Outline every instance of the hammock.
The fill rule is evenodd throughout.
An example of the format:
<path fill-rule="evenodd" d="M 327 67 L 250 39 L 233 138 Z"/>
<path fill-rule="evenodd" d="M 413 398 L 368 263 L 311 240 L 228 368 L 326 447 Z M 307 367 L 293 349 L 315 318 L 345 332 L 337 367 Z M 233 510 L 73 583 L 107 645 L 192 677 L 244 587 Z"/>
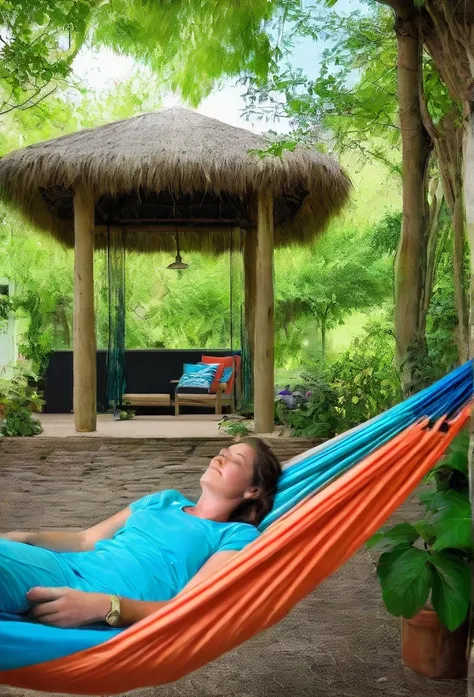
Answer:
<path fill-rule="evenodd" d="M 227 565 L 211 578 L 176 598 L 154 614 L 129 628 L 120 630 L 100 626 L 75 629 L 59 629 L 4 615 L 0 617 L 0 683 L 30 689 L 75 694 L 119 694 L 136 688 L 172 682 L 197 669 L 278 622 L 302 599 L 345 562 L 389 517 L 416 487 L 468 421 L 470 400 L 473 394 L 473 367 L 470 361 L 433 385 L 374 419 L 294 459 L 285 466 L 280 480 L 274 508 L 261 525 L 263 533 L 256 541 L 234 556 Z"/>

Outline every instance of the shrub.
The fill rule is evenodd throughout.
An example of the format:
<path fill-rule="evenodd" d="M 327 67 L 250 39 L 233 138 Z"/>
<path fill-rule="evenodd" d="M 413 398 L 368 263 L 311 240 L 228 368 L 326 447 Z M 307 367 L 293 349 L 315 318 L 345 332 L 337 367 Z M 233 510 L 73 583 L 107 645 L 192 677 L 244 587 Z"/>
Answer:
<path fill-rule="evenodd" d="M 31 411 L 25 407 L 13 404 L 10 404 L 5 411 L 2 419 L 0 419 L 0 433 L 5 436 L 32 436 L 37 435 L 43 431 L 43 429 L 39 421 L 33 417 Z"/>
<path fill-rule="evenodd" d="M 235 437 L 239 436 L 244 437 L 250 434 L 251 432 L 250 426 L 249 422 L 243 421 L 238 421 L 225 419 L 220 421 L 218 425 L 219 430 L 223 431 L 223 432 L 232 437 Z"/>
<path fill-rule="evenodd" d="M 276 401 L 276 409 L 278 417 L 282 424 L 291 429 L 293 435 L 298 436 L 320 438 L 329 438 L 335 434 L 338 420 L 337 410 L 338 396 L 336 391 L 323 377 L 308 372 L 300 377 L 304 383 L 295 387 L 295 391 L 307 395 L 307 399 L 297 409 L 289 409 L 283 401 Z"/>
<path fill-rule="evenodd" d="M 35 380 L 35 376 L 25 369 L 22 363 L 18 363 L 14 368 L 11 378 L 0 378 L 0 433 L 6 436 L 32 436 L 42 432 L 41 424 L 32 415 L 32 411 L 39 411 L 45 402 L 29 383 Z"/>
<path fill-rule="evenodd" d="M 331 364 L 327 370 L 328 381 L 338 394 L 337 412 L 337 432 L 343 432 L 367 420 L 388 409 L 403 398 L 399 379 L 394 363 L 394 339 L 392 330 L 377 320 L 366 325 L 363 336 L 354 339 L 349 348 L 337 361 Z"/>
<path fill-rule="evenodd" d="M 393 351 L 394 339 L 392 330 L 379 321 L 369 323 L 365 328 L 363 335 L 354 339 L 350 346 L 339 359 L 323 369 L 319 366 L 314 367 L 301 376 L 303 384 L 294 388 L 308 398 L 296 409 L 289 409 L 281 402 L 277 402 L 277 413 L 283 424 L 291 428 L 294 435 L 321 438 L 331 437 L 336 433 L 343 432 L 389 408 L 402 399 L 399 379 L 395 368 Z"/>

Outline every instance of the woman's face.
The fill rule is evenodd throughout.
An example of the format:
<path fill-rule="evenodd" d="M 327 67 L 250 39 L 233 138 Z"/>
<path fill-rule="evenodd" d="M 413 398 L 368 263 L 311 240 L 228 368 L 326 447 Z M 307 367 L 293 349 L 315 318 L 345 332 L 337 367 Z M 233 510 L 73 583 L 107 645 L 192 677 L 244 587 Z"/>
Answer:
<path fill-rule="evenodd" d="M 249 498 L 258 490 L 252 485 L 255 450 L 247 443 L 236 443 L 227 448 L 223 448 L 218 455 L 211 460 L 208 467 L 201 478 L 201 485 L 228 499 Z"/>

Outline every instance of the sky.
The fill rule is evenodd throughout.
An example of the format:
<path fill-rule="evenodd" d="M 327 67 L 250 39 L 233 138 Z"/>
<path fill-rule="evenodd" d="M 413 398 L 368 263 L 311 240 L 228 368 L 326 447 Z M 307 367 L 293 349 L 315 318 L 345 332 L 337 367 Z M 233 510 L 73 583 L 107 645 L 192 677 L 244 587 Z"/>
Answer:
<path fill-rule="evenodd" d="M 93 52 L 85 48 L 74 61 L 74 73 L 90 88 L 94 90 L 109 89 L 116 83 L 124 80 L 133 73 L 135 66 L 133 59 L 116 55 L 112 51 L 104 50 Z M 289 129 L 284 120 L 271 124 L 266 121 L 248 121 L 241 115 L 245 105 L 242 96 L 244 89 L 241 85 L 236 85 L 235 80 L 225 82 L 199 104 L 197 111 L 235 126 L 245 127 L 256 132 L 266 131 L 270 128 L 282 133 Z M 296 68 L 302 68 L 306 74 L 313 78 L 318 72 L 318 67 L 322 53 L 329 43 L 325 41 L 316 42 L 310 39 L 303 39 L 296 45 L 292 55 L 292 65 Z M 337 12 L 347 13 L 357 10 L 364 12 L 365 7 L 362 0 L 337 0 Z M 177 95 L 170 93 L 164 96 L 162 107 L 183 104 Z"/>

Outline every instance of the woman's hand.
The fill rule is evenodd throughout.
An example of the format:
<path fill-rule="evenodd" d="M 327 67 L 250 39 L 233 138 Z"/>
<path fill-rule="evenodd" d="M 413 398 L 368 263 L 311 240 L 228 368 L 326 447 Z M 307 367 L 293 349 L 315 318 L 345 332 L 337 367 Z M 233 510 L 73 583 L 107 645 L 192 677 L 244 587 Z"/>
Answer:
<path fill-rule="evenodd" d="M 0 539 L 4 539 L 17 542 L 25 542 L 27 537 L 28 533 L 24 532 L 8 532 L 6 533 L 0 533 Z"/>
<path fill-rule="evenodd" d="M 111 606 L 110 595 L 80 591 L 65 587 L 54 588 L 40 587 L 31 588 L 26 595 L 28 602 L 33 606 L 30 614 L 33 618 L 42 623 L 63 628 L 77 627 L 97 622 L 104 621 Z"/>

